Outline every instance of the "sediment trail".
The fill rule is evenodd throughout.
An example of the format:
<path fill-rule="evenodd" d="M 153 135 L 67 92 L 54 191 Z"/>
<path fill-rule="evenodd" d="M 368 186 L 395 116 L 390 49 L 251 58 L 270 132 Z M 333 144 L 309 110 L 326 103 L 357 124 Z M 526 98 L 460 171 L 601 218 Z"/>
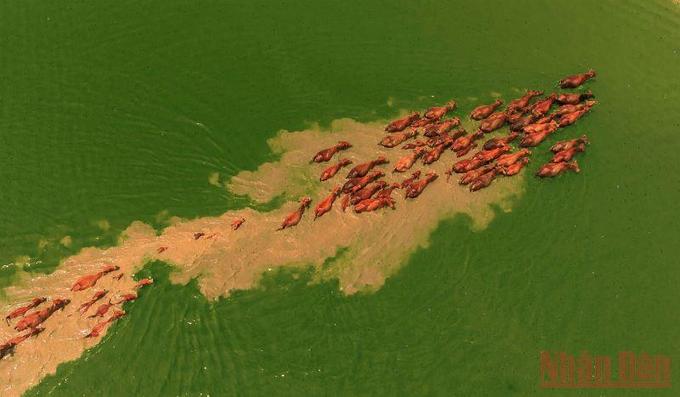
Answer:
<path fill-rule="evenodd" d="M 129 277 L 150 260 L 162 260 L 176 267 L 170 278 L 174 283 L 185 283 L 197 277 L 201 292 L 208 298 L 230 295 L 230 291 L 255 287 L 263 272 L 281 266 L 315 266 L 318 280 L 339 279 L 342 291 L 347 294 L 377 289 L 407 261 L 409 254 L 419 247 L 427 247 L 429 236 L 441 220 L 460 214 L 469 215 L 474 229 L 484 228 L 495 215 L 491 204 L 510 211 L 512 201 L 522 193 L 524 177 L 502 178 L 487 189 L 472 194 L 464 187 L 440 177 L 415 200 L 404 200 L 402 191 L 395 191 L 396 210 L 386 209 L 373 213 L 355 214 L 350 207 L 343 213 L 337 201 L 329 213 L 314 221 L 312 210 L 306 213 L 298 226 L 281 231 L 276 231 L 285 215 L 295 208 L 299 197 L 307 194 L 313 199 L 312 208 L 336 185 L 344 183 L 345 169 L 329 180 L 321 183 L 318 176 L 328 163 L 310 164 L 309 159 L 321 148 L 331 146 L 339 140 L 349 140 L 354 146 L 341 154 L 359 164 L 383 154 L 391 163 L 376 168 L 386 171 L 388 181 L 402 181 L 409 173 L 391 174 L 393 165 L 405 152 L 398 149 L 386 149 L 378 145 L 384 134 L 384 122 L 362 123 L 347 119 L 333 121 L 328 131 L 316 127 L 300 132 L 282 131 L 268 142 L 273 152 L 281 157 L 276 161 L 263 164 L 255 171 L 244 171 L 233 177 L 226 187 L 234 193 L 249 196 L 254 201 L 263 203 L 283 194 L 288 201 L 280 208 L 269 212 L 259 212 L 249 208 L 228 212 L 220 216 L 177 221 L 158 235 L 154 229 L 140 222 L 134 222 L 125 230 L 118 245 L 107 249 L 87 248 L 67 259 L 51 274 L 25 278 L 15 285 L 5 289 L 7 302 L 0 304 L 0 310 L 7 312 L 17 305 L 36 296 L 69 298 L 73 302 L 62 312 L 55 313 L 45 324 L 46 332 L 19 345 L 15 355 L 0 361 L 0 395 L 18 396 L 45 376 L 54 372 L 60 363 L 76 359 L 87 349 L 100 341 L 102 337 L 85 339 L 85 335 L 98 320 L 81 317 L 75 310 L 98 289 L 109 288 L 111 296 L 131 291 L 135 282 Z M 80 276 L 97 271 L 107 264 L 117 265 L 127 275 L 118 281 L 106 276 L 92 289 L 75 293 L 70 291 L 71 284 Z M 413 169 L 432 170 L 442 176 L 456 158 L 451 152 L 429 166 L 416 165 Z M 0 341 L 15 336 L 15 331 L 4 323 L 0 328 Z M 230 223 L 239 216 L 248 219 L 237 231 L 231 229 Z M 334 256 L 341 248 L 344 253 L 327 268 L 320 267 L 326 259 Z M 194 236 L 198 232 L 206 234 L 197 240 Z M 160 247 L 168 248 L 159 254 Z"/>

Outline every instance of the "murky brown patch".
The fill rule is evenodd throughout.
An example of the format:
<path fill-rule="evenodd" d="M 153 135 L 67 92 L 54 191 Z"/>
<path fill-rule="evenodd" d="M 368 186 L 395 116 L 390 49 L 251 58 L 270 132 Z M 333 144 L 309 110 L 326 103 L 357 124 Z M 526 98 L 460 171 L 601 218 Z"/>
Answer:
<path fill-rule="evenodd" d="M 474 229 L 483 229 L 494 216 L 492 204 L 508 211 L 514 198 L 522 192 L 523 176 L 497 179 L 490 188 L 472 194 L 453 179 L 447 183 L 444 173 L 454 160 L 453 152 L 447 151 L 438 162 L 426 167 L 416 164 L 412 169 L 432 170 L 441 175 L 416 200 L 403 200 L 403 191 L 395 191 L 396 210 L 387 209 L 373 213 L 355 214 L 350 208 L 343 214 L 337 201 L 334 209 L 314 222 L 312 209 L 335 185 L 343 183 L 349 167 L 342 170 L 332 179 L 323 183 L 318 181 L 320 172 L 339 158 L 348 157 L 357 164 L 384 154 L 392 164 L 407 152 L 398 148 L 386 149 L 376 144 L 384 135 L 384 122 L 366 124 L 344 119 L 335 121 L 327 132 L 316 128 L 296 133 L 282 132 L 268 143 L 280 157 L 279 161 L 263 164 L 255 172 L 244 171 L 232 178 L 227 187 L 233 192 L 249 196 L 257 202 L 266 202 L 282 194 L 291 201 L 274 211 L 262 213 L 249 209 L 228 212 L 221 216 L 186 220 L 173 219 L 159 237 L 150 226 L 135 222 L 124 232 L 119 245 L 105 249 L 88 248 L 65 260 L 55 272 L 49 275 L 21 279 L 20 283 L 6 289 L 8 302 L 0 306 L 3 313 L 36 296 L 71 298 L 73 302 L 62 312 L 57 312 L 45 324 L 46 332 L 17 346 L 16 355 L 0 360 L 0 396 L 17 396 L 48 374 L 54 373 L 60 363 L 78 358 L 84 350 L 97 343 L 101 338 L 85 339 L 85 335 L 98 320 L 81 317 L 75 310 L 96 291 L 104 287 L 114 296 L 131 291 L 134 284 L 130 276 L 150 260 L 163 260 L 178 267 L 171 276 L 172 282 L 183 283 L 197 277 L 201 291 L 209 298 L 228 295 L 231 291 L 252 288 L 266 270 L 281 266 L 316 266 L 318 280 L 339 279 L 341 288 L 347 294 L 379 288 L 390 275 L 394 274 L 416 248 L 427 246 L 429 236 L 441 220 L 459 214 L 467 214 L 472 220 Z M 73 282 L 82 275 L 96 272 L 105 264 L 116 264 L 127 275 L 117 282 L 108 274 L 92 289 L 75 294 L 69 290 Z M 297 207 L 297 198 L 308 194 L 313 198 L 312 206 L 297 227 L 276 232 L 284 216 Z M 325 164 L 310 164 L 309 160 L 319 149 L 333 145 L 339 140 L 347 140 L 355 146 Z M 3 323 L 0 327 L 0 342 L 17 335 L 15 330 Z M 391 174 L 391 166 L 378 167 L 386 171 L 388 181 L 401 181 L 410 174 Z M 230 226 L 232 219 L 242 216 L 248 220 L 234 232 Z M 320 266 L 342 248 L 344 252 L 325 269 Z M 206 233 L 199 240 L 193 238 L 196 232 Z M 159 254 L 159 247 L 168 247 Z"/>

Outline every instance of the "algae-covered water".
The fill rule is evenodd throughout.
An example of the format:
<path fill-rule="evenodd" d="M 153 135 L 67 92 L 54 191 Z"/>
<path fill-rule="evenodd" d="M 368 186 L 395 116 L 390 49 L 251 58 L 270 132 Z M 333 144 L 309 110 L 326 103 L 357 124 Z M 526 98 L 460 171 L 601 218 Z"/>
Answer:
<path fill-rule="evenodd" d="M 195 217 L 218 214 L 249 203 L 208 182 L 216 172 L 222 180 L 273 158 L 265 141 L 281 129 L 293 130 L 346 117 L 368 122 L 394 116 L 399 109 L 421 108 L 453 98 L 489 101 L 493 92 L 511 100 L 523 88 L 551 89 L 558 78 L 594 67 L 599 75 L 590 85 L 601 103 L 568 134 L 588 134 L 592 143 L 579 159 L 582 172 L 547 181 L 528 178 L 524 194 L 509 213 L 500 213 L 486 230 L 471 233 L 466 217 L 445 220 L 432 235 L 430 247 L 415 252 L 402 270 L 375 293 L 343 296 L 334 282 L 309 285 L 310 272 L 286 270 L 266 275 L 261 287 L 214 302 L 206 301 L 194 283 L 181 287 L 167 282 L 168 266 L 155 262 L 143 270 L 157 279 L 100 344 L 29 391 L 29 395 L 71 396 L 250 395 L 608 395 L 640 395 L 640 390 L 561 391 L 539 389 L 539 351 L 552 350 L 615 355 L 623 349 L 680 358 L 680 266 L 677 153 L 680 149 L 680 5 L 671 1 L 565 1 L 395 2 L 147 1 L 49 2 L 30 0 L 0 4 L 0 264 L 0 286 L 15 283 L 20 270 L 50 272 L 61 259 L 87 246 L 113 244 L 119 232 L 136 219 L 161 227 L 170 216 Z M 549 156 L 537 151 L 529 172 Z M 651 391 L 649 395 L 676 395 L 668 389 Z"/>

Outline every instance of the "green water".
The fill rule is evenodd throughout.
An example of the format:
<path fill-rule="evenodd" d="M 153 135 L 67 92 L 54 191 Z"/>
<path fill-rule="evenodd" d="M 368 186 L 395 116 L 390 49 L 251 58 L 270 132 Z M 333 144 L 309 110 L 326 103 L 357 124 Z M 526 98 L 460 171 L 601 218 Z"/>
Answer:
<path fill-rule="evenodd" d="M 489 100 L 491 91 L 515 98 L 514 88 L 550 88 L 559 77 L 592 67 L 600 73 L 591 85 L 601 105 L 566 133 L 571 136 L 587 133 L 593 143 L 579 160 L 583 172 L 548 181 L 528 180 L 525 194 L 510 214 L 500 214 L 484 232 L 470 233 L 465 217 L 443 222 L 433 235 L 431 248 L 415 252 L 404 269 L 375 294 L 343 297 L 334 283 L 307 286 L 307 273 L 284 272 L 267 278 L 264 286 L 212 304 L 205 301 L 194 285 L 183 287 L 166 283 L 167 267 L 155 263 L 146 270 L 158 279 L 100 345 L 87 352 L 82 359 L 62 366 L 28 395 L 129 395 L 497 395 L 676 395 L 671 391 L 559 391 L 538 389 L 538 352 L 545 349 L 615 355 L 620 350 L 646 351 L 680 360 L 679 265 L 678 200 L 680 196 L 676 156 L 680 147 L 680 7 L 669 1 L 580 1 L 386 2 L 316 2 L 147 1 L 49 2 L 30 0 L 0 4 L 0 264 L 0 285 L 13 282 L 16 256 L 29 255 L 32 271 L 49 271 L 63 257 L 84 246 L 110 244 L 133 219 L 163 226 L 162 212 L 185 217 L 215 215 L 248 202 L 208 183 L 208 175 L 218 171 L 223 178 L 271 159 L 265 140 L 281 129 L 294 130 L 344 117 L 367 121 L 394 115 L 397 108 L 421 108 L 456 96 L 465 112 L 473 105 L 465 97 Z M 549 156 L 538 149 L 529 172 Z M 66 234 L 73 237 L 70 249 L 56 243 Z M 96 225 L 103 219 L 111 225 L 106 231 Z"/>

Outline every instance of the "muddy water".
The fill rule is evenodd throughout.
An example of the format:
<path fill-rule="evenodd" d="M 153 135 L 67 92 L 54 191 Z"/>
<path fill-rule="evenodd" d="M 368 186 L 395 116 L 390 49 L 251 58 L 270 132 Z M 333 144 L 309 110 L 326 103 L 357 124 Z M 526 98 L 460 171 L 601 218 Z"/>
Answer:
<path fill-rule="evenodd" d="M 130 277 L 148 261 L 159 260 L 174 265 L 176 271 L 170 279 L 183 285 L 195 278 L 203 295 L 209 299 L 256 287 L 262 275 L 282 266 L 315 266 L 318 280 L 338 279 L 341 291 L 347 294 L 374 291 L 382 286 L 387 278 L 396 272 L 416 248 L 427 246 L 429 236 L 441 220 L 460 214 L 469 216 L 476 231 L 486 227 L 494 216 L 491 204 L 510 212 L 511 203 L 521 195 L 525 173 L 513 178 L 499 178 L 492 187 L 473 194 L 454 180 L 446 181 L 443 176 L 454 157 L 450 150 L 443 158 L 425 169 L 440 175 L 416 200 L 398 199 L 397 209 L 357 215 L 351 208 L 344 212 L 336 204 L 332 211 L 317 219 L 312 218 L 311 209 L 296 228 L 277 230 L 283 218 L 298 206 L 296 202 L 288 202 L 279 209 L 264 213 L 249 209 L 228 212 L 219 217 L 204 217 L 189 221 L 178 220 L 159 235 L 149 226 L 137 221 L 124 231 L 119 245 L 106 249 L 89 248 L 64 260 L 58 270 L 48 275 L 29 278 L 5 289 L 9 305 L 0 306 L 0 312 L 9 312 L 13 306 L 28 301 L 34 296 L 58 297 L 72 299 L 72 306 L 54 315 L 45 324 L 44 334 L 26 341 L 16 348 L 15 354 L 0 361 L 3 396 L 18 395 L 45 376 L 54 373 L 58 364 L 75 359 L 99 338 L 83 338 L 100 319 L 88 319 L 75 311 L 93 293 L 69 292 L 70 285 L 82 275 L 95 273 L 106 264 L 115 264 L 125 276 L 121 280 L 101 284 L 112 295 L 127 293 L 135 283 Z M 341 140 L 352 142 L 353 147 L 341 154 L 358 164 L 381 155 L 390 163 L 378 168 L 388 173 L 397 160 L 407 152 L 397 149 L 376 151 L 377 143 L 385 135 L 383 128 L 385 121 L 367 124 L 346 119 L 333 122 L 328 131 L 311 130 L 281 133 L 269 143 L 280 155 L 279 161 L 264 164 L 254 172 L 245 171 L 234 176 L 228 184 L 230 190 L 262 202 L 283 194 L 295 197 L 310 194 L 316 204 L 336 185 L 346 181 L 340 174 L 324 183 L 318 182 L 319 173 L 329 164 L 310 164 L 309 160 L 319 148 L 329 147 Z M 15 333 L 9 324 L 0 328 L 0 340 L 9 340 Z M 391 174 L 389 183 L 398 183 L 411 174 Z M 329 267 L 321 267 L 340 250 L 344 253 Z M 242 218 L 246 220 L 238 230 L 232 230 L 231 221 Z"/>
<path fill-rule="evenodd" d="M 674 159 L 680 143 L 677 137 L 679 11 L 672 1 L 434 3 L 414 5 L 372 2 L 292 5 L 211 3 L 201 8 L 178 1 L 150 2 L 143 6 L 127 1 L 63 7 L 30 1 L 1 6 L 0 149 L 2 284 L 17 283 L 21 269 L 43 272 L 87 245 L 109 246 L 134 219 L 162 227 L 169 217 L 215 216 L 250 203 L 222 187 L 229 177 L 276 159 L 266 142 L 280 130 L 303 131 L 309 121 L 327 125 L 334 119 L 351 118 L 364 122 L 396 115 L 397 109 L 425 107 L 455 95 L 468 110 L 497 92 L 507 99 L 515 95 L 513 88 L 546 88 L 560 76 L 593 66 L 601 74 L 593 87 L 602 106 L 572 132 L 589 134 L 593 143 L 580 160 L 583 172 L 546 183 L 528 179 L 525 193 L 509 213 L 498 215 L 485 230 L 471 234 L 467 217 L 442 223 L 431 237 L 377 293 L 345 296 L 334 281 L 308 285 L 309 273 L 269 272 L 260 288 L 234 294 L 215 303 L 203 299 L 198 281 L 186 287 L 169 284 L 167 269 L 158 263 L 146 270 L 158 280 L 99 345 L 36 388 L 33 394 L 80 395 L 102 390 L 109 395 L 225 394 L 378 393 L 493 395 L 537 394 L 537 352 L 545 348 L 613 354 L 623 349 L 664 353 L 678 360 L 677 295 L 677 218 L 678 182 Z"/>

